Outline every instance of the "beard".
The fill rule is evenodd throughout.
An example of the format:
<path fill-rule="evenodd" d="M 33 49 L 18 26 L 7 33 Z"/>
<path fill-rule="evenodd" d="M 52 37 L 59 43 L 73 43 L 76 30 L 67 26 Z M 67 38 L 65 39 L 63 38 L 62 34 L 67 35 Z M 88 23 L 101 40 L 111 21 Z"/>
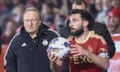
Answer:
<path fill-rule="evenodd" d="M 71 31 L 71 35 L 74 36 L 81 36 L 79 35 L 83 34 L 84 30 L 83 31 L 83 27 L 80 28 L 74 32 Z M 69 29 L 72 30 L 72 28 Z"/>

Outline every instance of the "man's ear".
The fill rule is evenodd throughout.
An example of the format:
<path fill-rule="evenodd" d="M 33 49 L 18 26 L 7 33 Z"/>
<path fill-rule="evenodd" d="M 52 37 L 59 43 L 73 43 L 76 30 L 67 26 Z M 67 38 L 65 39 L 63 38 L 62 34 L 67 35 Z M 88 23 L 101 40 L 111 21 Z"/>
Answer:
<path fill-rule="evenodd" d="M 90 22 L 86 20 L 82 21 L 84 22 L 84 27 L 87 27 L 89 23 Z"/>

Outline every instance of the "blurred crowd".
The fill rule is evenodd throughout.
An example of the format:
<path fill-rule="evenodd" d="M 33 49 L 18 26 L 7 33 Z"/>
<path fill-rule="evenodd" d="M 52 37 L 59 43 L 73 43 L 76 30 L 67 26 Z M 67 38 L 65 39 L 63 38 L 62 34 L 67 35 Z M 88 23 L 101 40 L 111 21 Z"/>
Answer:
<path fill-rule="evenodd" d="M 40 10 L 41 14 L 41 16 L 42 22 L 51 28 L 59 32 L 64 26 L 66 26 L 67 17 L 70 11 L 71 11 L 71 7 L 73 0 L 0 0 L 0 26 L 2 35 L 2 39 L 7 39 L 4 41 L 8 41 L 7 44 L 9 42 L 9 39 L 3 38 L 6 36 L 10 38 L 14 35 L 15 33 L 15 32 L 19 31 L 21 26 L 22 26 L 22 15 L 24 11 L 25 8 L 30 6 L 34 6 Z M 120 30 L 120 28 L 117 29 L 117 31 L 113 31 L 114 27 L 116 29 L 116 27 L 114 23 L 118 22 L 120 19 L 120 0 L 86 0 L 87 3 L 89 8 L 88 7 L 88 11 L 92 14 L 96 21 L 103 23 L 107 26 L 111 33 L 114 32 L 119 32 Z M 115 19 L 116 17 L 117 19 L 117 20 Z M 120 22 L 119 23 L 120 25 Z M 9 36 L 10 34 L 10 37 Z"/>
<path fill-rule="evenodd" d="M 25 8 L 30 6 L 34 6 L 40 10 L 41 14 L 42 22 L 51 28 L 59 32 L 61 28 L 62 29 L 65 25 L 66 26 L 67 17 L 70 11 L 71 11 L 71 7 L 73 0 L 0 0 L 0 25 L 2 32 L 3 30 L 2 34 L 6 35 L 6 32 L 9 31 L 8 33 L 16 33 L 14 32 L 21 30 L 19 29 L 22 25 L 22 15 L 24 11 Z M 90 13 L 91 11 L 91 13 L 95 19 L 96 21 L 106 24 L 106 25 L 109 29 L 111 33 L 111 29 L 113 29 L 114 25 L 113 26 L 114 20 L 114 19 L 110 18 L 113 16 L 118 18 L 119 21 L 120 19 L 120 1 L 118 0 L 86 0 L 89 8 L 88 9 Z M 12 34 L 11 34 L 9 35 L 14 35 Z M 12 28 L 11 26 L 12 24 Z M 10 27 L 10 31 L 9 29 Z M 120 30 L 119 28 L 118 30 Z"/>
<path fill-rule="evenodd" d="M 15 34 L 15 33 L 20 31 L 22 24 L 23 26 L 22 17 L 23 13 L 25 8 L 30 6 L 34 6 L 40 10 L 42 22 L 48 26 L 52 29 L 56 30 L 58 33 L 63 27 L 67 26 L 67 15 L 68 17 L 70 10 L 71 12 L 71 7 L 73 0 L 0 0 L 0 44 L 4 47 L 6 45 L 8 45 L 10 41 Z M 120 0 L 86 0 L 87 3 L 89 8 L 88 9 L 88 10 L 92 15 L 96 21 L 102 23 L 106 25 L 111 34 L 118 33 L 119 35 L 120 31 Z"/>

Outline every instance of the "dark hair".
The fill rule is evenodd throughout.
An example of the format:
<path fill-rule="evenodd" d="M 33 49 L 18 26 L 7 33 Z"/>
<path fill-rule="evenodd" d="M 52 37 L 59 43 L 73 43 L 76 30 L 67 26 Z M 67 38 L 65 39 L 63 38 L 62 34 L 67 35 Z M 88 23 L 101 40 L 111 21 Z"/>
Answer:
<path fill-rule="evenodd" d="M 72 2 L 78 5 L 80 5 L 84 4 L 86 7 L 87 9 L 88 6 L 86 1 L 84 0 L 75 0 Z"/>
<path fill-rule="evenodd" d="M 54 6 L 54 4 L 53 3 L 45 2 L 44 4 L 48 6 L 48 7 L 52 9 Z"/>
<path fill-rule="evenodd" d="M 70 16 L 72 14 L 80 14 L 83 20 L 85 20 L 89 21 L 88 28 L 90 31 L 91 29 L 91 28 L 94 23 L 95 22 L 93 17 L 92 16 L 88 11 L 84 10 L 72 9 L 71 14 L 70 12 Z"/>

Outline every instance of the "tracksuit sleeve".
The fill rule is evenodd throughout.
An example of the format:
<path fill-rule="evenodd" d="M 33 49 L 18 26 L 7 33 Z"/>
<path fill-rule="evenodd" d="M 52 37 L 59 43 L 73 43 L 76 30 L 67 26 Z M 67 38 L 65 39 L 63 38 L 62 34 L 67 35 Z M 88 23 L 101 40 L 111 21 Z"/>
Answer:
<path fill-rule="evenodd" d="M 15 49 L 15 42 L 16 41 L 12 40 L 9 45 L 8 49 L 4 58 L 4 63 L 6 71 L 7 72 L 17 72 L 17 60 L 16 62 L 17 58 L 16 60 Z"/>
<path fill-rule="evenodd" d="M 103 34 L 102 35 L 106 41 L 108 46 L 109 57 L 112 58 L 114 56 L 115 50 L 115 46 L 113 41 L 111 37 L 109 32 L 108 31 L 106 27 L 104 27 L 104 32 L 102 32 Z"/>

